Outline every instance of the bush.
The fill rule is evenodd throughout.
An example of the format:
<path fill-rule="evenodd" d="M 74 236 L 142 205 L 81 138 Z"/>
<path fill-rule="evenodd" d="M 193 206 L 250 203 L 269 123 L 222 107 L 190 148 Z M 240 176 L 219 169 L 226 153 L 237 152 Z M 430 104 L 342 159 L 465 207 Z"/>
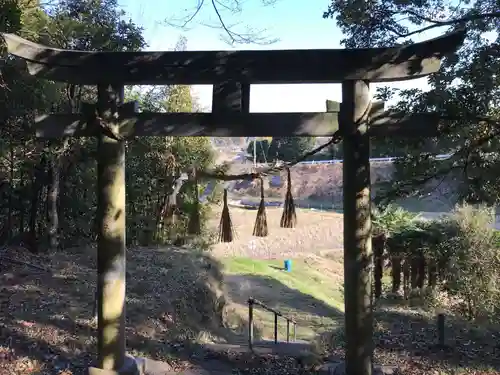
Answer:
<path fill-rule="evenodd" d="M 406 228 L 413 227 L 417 221 L 418 217 L 418 214 L 410 212 L 396 205 L 388 205 L 382 208 L 372 207 L 372 221 L 374 234 L 380 234 L 382 233 L 389 237 L 394 233 L 400 232 Z"/>
<path fill-rule="evenodd" d="M 158 244 L 171 244 L 179 246 L 189 243 L 195 243 L 203 249 L 208 248 L 213 241 L 212 234 L 207 225 L 211 212 L 211 206 L 207 204 L 203 204 L 199 203 L 197 208 L 195 202 L 194 197 L 191 191 L 181 191 L 180 196 L 180 204 L 178 212 L 173 220 L 167 225 L 163 226 L 161 231 L 157 232 L 154 241 Z M 188 225 L 191 216 L 196 209 L 199 211 L 200 225 L 201 233 L 196 236 L 188 234 Z"/>
<path fill-rule="evenodd" d="M 497 271 L 500 267 L 500 232 L 495 230 L 492 226 L 494 214 L 491 208 L 463 205 L 455 209 L 451 216 L 446 219 L 422 222 L 411 220 L 400 220 L 404 215 L 387 212 L 379 215 L 374 221 L 382 232 L 390 233 L 387 239 L 387 248 L 389 255 L 396 256 L 393 261 L 400 259 L 409 267 L 405 283 L 411 282 L 411 287 L 424 288 L 423 278 L 428 278 L 429 289 L 413 291 L 428 302 L 439 296 L 438 306 L 445 301 L 448 308 L 456 311 L 470 319 L 480 319 L 497 320 L 497 314 L 500 310 L 500 276 Z M 401 266 L 398 262 L 396 274 L 393 273 L 393 291 L 399 290 Z"/>
<path fill-rule="evenodd" d="M 476 208 L 467 204 L 456 209 L 451 217 L 444 222 L 454 234 L 439 245 L 439 250 L 449 255 L 446 277 L 446 289 L 450 295 L 458 297 L 461 313 L 465 314 L 469 319 L 484 318 L 492 319 L 500 309 L 500 276 L 497 272 L 500 268 L 500 250 L 498 233 L 492 227 L 494 215 L 491 209 L 484 207 Z"/>

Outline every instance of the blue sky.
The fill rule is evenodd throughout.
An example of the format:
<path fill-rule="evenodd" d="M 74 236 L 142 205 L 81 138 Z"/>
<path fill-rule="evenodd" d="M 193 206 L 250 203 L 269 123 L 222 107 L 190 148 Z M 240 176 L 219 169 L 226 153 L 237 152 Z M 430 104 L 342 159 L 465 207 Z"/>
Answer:
<path fill-rule="evenodd" d="M 323 20 L 322 15 L 328 6 L 329 0 L 279 0 L 272 6 L 262 6 L 261 0 L 243 0 L 243 12 L 238 16 L 223 13 L 224 19 L 230 24 L 242 23 L 235 30 L 245 30 L 245 25 L 251 26 L 255 30 L 266 30 L 260 35 L 266 35 L 271 38 L 279 38 L 277 42 L 266 46 L 251 44 L 240 45 L 233 47 L 221 40 L 222 30 L 205 26 L 199 23 L 213 25 L 217 24 L 215 16 L 208 0 L 205 7 L 187 31 L 166 24 L 164 19 L 178 19 L 190 13 L 199 0 L 171 0 L 151 1 L 121 0 L 120 4 L 133 20 L 145 28 L 145 37 L 149 45 L 148 50 L 166 50 L 172 48 L 182 34 L 187 38 L 188 50 L 261 49 L 300 49 L 341 48 L 340 43 L 342 35 L 332 19 Z M 325 99 L 341 101 L 340 84 L 303 84 L 301 85 L 252 85 L 250 112 L 325 112 Z M 211 86 L 193 86 L 193 91 L 203 107 L 209 111 L 211 106 Z M 387 84 L 372 84 L 372 92 L 378 86 L 388 85 L 401 88 L 427 88 L 426 77 L 416 80 Z M 419 40 L 433 38 L 443 31 L 436 29 L 422 35 Z"/>

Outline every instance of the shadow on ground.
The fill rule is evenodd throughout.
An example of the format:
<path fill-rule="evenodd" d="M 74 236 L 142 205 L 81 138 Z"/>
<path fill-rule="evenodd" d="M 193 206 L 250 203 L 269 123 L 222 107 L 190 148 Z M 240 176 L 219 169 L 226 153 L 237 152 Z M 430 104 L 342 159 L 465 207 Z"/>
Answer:
<path fill-rule="evenodd" d="M 47 268 L 47 272 L 25 266 L 13 265 L 3 260 L 0 264 L 0 349 L 2 356 L 0 372 L 4 371 L 3 365 L 11 363 L 18 373 L 55 373 L 69 366 L 74 375 L 83 374 L 96 357 L 96 325 L 90 320 L 94 301 L 96 249 L 81 250 L 75 249 L 43 257 L 25 256 L 25 260 Z M 136 248 L 128 252 L 127 348 L 132 354 L 175 363 L 186 361 L 210 369 L 213 362 L 207 359 L 200 347 L 190 343 L 202 337 L 216 337 L 231 341 L 248 330 L 243 316 L 240 332 L 233 332 L 224 327 L 224 291 L 220 264 L 204 253 L 180 248 Z M 478 328 L 461 320 L 449 320 L 446 333 L 448 347 L 442 351 L 435 346 L 437 336 L 434 319 L 402 309 L 386 308 L 376 311 L 376 360 L 381 363 L 391 363 L 402 359 L 416 363 L 428 373 L 442 367 L 493 368 L 500 372 L 500 332 L 494 329 Z M 228 278 L 232 291 L 231 298 L 243 305 L 251 294 L 274 308 L 288 308 L 300 312 L 327 317 L 343 317 L 341 312 L 325 303 L 291 288 L 274 279 L 245 274 L 242 278 Z M 340 352 L 344 349 L 343 330 L 340 328 L 326 339 L 332 344 L 329 352 Z M 24 255 L 17 249 L 9 256 L 22 261 Z M 239 293 L 233 286 L 242 282 Z"/>
<path fill-rule="evenodd" d="M 374 333 L 375 353 L 375 361 L 379 363 L 399 365 L 403 368 L 422 371 L 417 373 L 435 373 L 438 369 L 450 374 L 450 369 L 489 370 L 488 374 L 500 372 L 500 348 L 498 344 L 500 336 L 500 329 L 491 327 L 479 327 L 465 320 L 448 318 L 446 326 L 446 346 L 442 349 L 438 344 L 437 326 L 435 318 L 416 311 L 381 307 L 374 313 L 375 329 Z M 342 327 L 334 332 L 322 336 L 323 343 L 328 347 L 327 353 L 342 357 L 344 353 L 345 337 Z"/>
<path fill-rule="evenodd" d="M 0 351 L 7 351 L 5 358 L 20 372 L 39 368 L 48 373 L 56 373 L 59 369 L 70 366 L 75 374 L 82 373 L 96 357 L 96 326 L 92 314 L 94 303 L 96 272 L 96 249 L 68 249 L 62 252 L 41 257 L 21 253 L 19 249 L 11 249 L 10 257 L 46 268 L 47 272 L 25 265 L 17 265 L 2 261 L 0 265 Z M 235 333 L 224 327 L 225 297 L 220 264 L 205 253 L 183 248 L 135 248 L 127 251 L 127 348 L 132 354 L 160 360 L 182 360 L 191 361 L 187 343 L 214 337 L 230 340 Z M 249 329 L 243 325 L 242 331 Z"/>
<path fill-rule="evenodd" d="M 273 309 L 295 310 L 307 314 L 321 317 L 336 318 L 343 317 L 343 312 L 312 296 L 295 289 L 290 288 L 274 278 L 267 276 L 262 276 L 251 274 L 243 275 L 226 275 L 224 279 L 227 286 L 228 293 L 231 300 L 242 305 L 247 304 L 248 299 L 252 297 L 256 298 Z"/>

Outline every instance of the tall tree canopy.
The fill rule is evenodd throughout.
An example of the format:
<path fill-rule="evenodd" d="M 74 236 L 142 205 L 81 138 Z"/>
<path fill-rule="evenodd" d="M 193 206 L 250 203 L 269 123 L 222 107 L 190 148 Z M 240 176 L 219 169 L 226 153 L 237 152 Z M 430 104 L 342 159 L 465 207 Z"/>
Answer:
<path fill-rule="evenodd" d="M 20 240 L 31 243 L 32 251 L 48 246 L 56 249 L 59 242 L 65 246 L 92 239 L 95 234 L 94 225 L 96 202 L 96 140 L 92 138 L 75 138 L 48 141 L 36 139 L 31 128 L 35 115 L 52 111 L 78 112 L 81 102 L 96 102 L 96 92 L 94 87 L 76 87 L 34 78 L 26 73 L 19 61 L 6 54 L 4 48 L 0 52 L 0 191 L 0 243 Z M 127 140 L 127 238 L 129 242 L 175 241 L 184 236 L 187 216 L 192 207 L 194 191 L 186 186 L 172 198 L 179 170 L 185 170 L 194 165 L 203 167 L 213 164 L 212 149 L 208 138 L 151 137 Z M 97 1 L 91 0 L 63 0 L 43 6 L 38 2 L 30 0 L 7 0 L 0 3 L 0 31 L 15 32 L 30 40 L 52 46 L 83 50 L 134 51 L 143 49 L 146 45 L 141 28 L 131 20 L 127 20 L 116 0 Z M 197 104 L 188 86 L 145 87 L 126 87 L 126 100 L 138 100 L 142 109 L 177 112 L 190 112 Z M 174 49 L 186 49 L 186 40 L 181 38 Z M 175 215 L 175 225 L 165 226 L 164 221 L 173 220 Z M 173 200 L 177 209 L 172 209 Z"/>
<path fill-rule="evenodd" d="M 428 140 L 423 139 L 392 141 L 387 146 L 405 151 L 397 164 L 396 178 L 400 180 L 388 189 L 388 196 L 424 193 L 422 187 L 426 182 L 442 180 L 453 186 L 458 198 L 473 202 L 497 203 L 500 198 L 500 159 L 498 138 L 500 114 L 500 5 L 497 0 L 484 0 L 459 2 L 446 0 L 410 1 L 392 0 L 348 1 L 332 0 L 323 17 L 334 19 L 344 34 L 343 45 L 350 48 L 383 46 L 413 42 L 415 37 L 431 30 L 442 33 L 467 26 L 467 38 L 462 48 L 455 54 L 446 58 L 439 73 L 429 76 L 428 81 L 431 88 L 428 92 L 417 89 L 400 90 L 385 88 L 377 91 L 377 99 L 388 100 L 396 95 L 400 99 L 397 105 L 400 109 L 410 111 L 438 111 L 455 119 L 439 138 Z M 432 154 L 450 153 L 454 156 L 445 161 L 434 161 Z"/>

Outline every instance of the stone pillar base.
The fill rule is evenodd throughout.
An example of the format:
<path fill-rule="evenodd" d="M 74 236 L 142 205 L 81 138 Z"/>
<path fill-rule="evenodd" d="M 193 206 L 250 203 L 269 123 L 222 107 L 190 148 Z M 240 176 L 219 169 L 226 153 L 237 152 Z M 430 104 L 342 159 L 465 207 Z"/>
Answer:
<path fill-rule="evenodd" d="M 144 362 L 142 358 L 137 358 L 137 359 L 130 355 L 126 355 L 124 365 L 121 369 L 117 370 L 107 370 L 94 367 L 89 367 L 88 371 L 88 375 L 144 375 Z"/>
<path fill-rule="evenodd" d="M 105 370 L 93 367 L 90 367 L 88 371 L 88 375 L 163 375 L 173 370 L 172 366 L 165 362 L 157 361 L 150 359 L 140 357 L 136 358 L 127 354 L 125 364 L 122 369 L 118 370 Z"/>

